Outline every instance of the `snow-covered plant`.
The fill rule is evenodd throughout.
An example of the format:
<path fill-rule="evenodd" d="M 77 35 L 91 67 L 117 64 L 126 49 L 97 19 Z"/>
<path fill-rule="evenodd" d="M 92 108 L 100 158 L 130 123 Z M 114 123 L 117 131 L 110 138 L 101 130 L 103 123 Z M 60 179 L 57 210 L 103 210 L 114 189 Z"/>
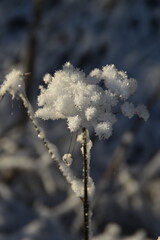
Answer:
<path fill-rule="evenodd" d="M 66 63 L 61 70 L 55 72 L 54 77 L 47 73 L 44 77 L 44 82 L 47 86 L 46 87 L 40 86 L 40 94 L 38 97 L 38 104 L 39 108 L 34 115 L 31 105 L 26 97 L 23 79 L 23 75 L 20 71 L 14 70 L 6 76 L 6 79 L 0 88 L 0 100 L 8 92 L 12 95 L 12 99 L 16 96 L 22 100 L 23 104 L 27 111 L 28 115 L 34 126 L 38 136 L 42 141 L 51 157 L 57 164 L 63 175 L 71 186 L 73 191 L 83 200 L 84 212 L 84 240 L 90 240 L 90 201 L 94 191 L 94 185 L 89 173 L 90 153 L 92 143 L 89 137 L 88 129 L 92 126 L 99 139 L 108 139 L 112 134 L 113 125 L 117 120 L 117 113 L 121 113 L 131 119 L 136 114 L 146 121 L 149 116 L 147 109 L 144 104 L 136 106 L 131 102 L 127 101 L 129 97 L 134 94 L 137 86 L 136 80 L 128 77 L 126 73 L 122 71 L 118 71 L 114 65 L 107 65 L 101 69 L 95 69 L 86 76 L 83 71 L 75 68 L 69 63 Z M 77 179 L 70 168 L 72 161 L 72 156 L 69 152 L 61 158 L 56 146 L 47 140 L 45 134 L 38 123 L 36 117 L 46 120 L 51 119 L 66 119 L 68 127 L 72 133 L 81 129 L 81 134 L 79 135 L 77 140 L 82 144 L 83 164 L 83 179 Z"/>
<path fill-rule="evenodd" d="M 82 198 L 83 194 L 83 184 L 81 180 L 75 177 L 70 168 L 64 162 L 61 158 L 58 150 L 56 146 L 48 141 L 43 130 L 39 125 L 36 118 L 31 105 L 28 100 L 25 91 L 24 76 L 27 74 L 23 74 L 21 71 L 13 69 L 9 74 L 7 74 L 3 83 L 0 87 L 0 100 L 2 99 L 7 92 L 11 95 L 13 100 L 16 97 L 20 99 L 26 109 L 28 115 L 37 133 L 38 139 L 39 137 L 42 141 L 50 156 L 57 164 L 60 170 L 66 179 L 66 181 L 70 184 L 72 189 L 76 194 L 78 197 Z M 90 181 L 89 194 L 92 195 L 94 190 L 94 186 L 92 181 Z M 64 155 L 63 159 L 64 161 L 65 157 Z M 70 159 L 68 159 L 68 162 L 71 158 L 71 156 Z M 69 155 L 67 154 L 69 158 Z"/>
<path fill-rule="evenodd" d="M 6 75 L 5 80 L 1 86 L 0 89 L 0 100 L 8 91 L 11 95 L 13 99 L 18 93 L 24 93 L 24 88 L 25 90 L 24 86 L 25 86 L 22 72 L 18 70 L 13 69 L 11 72 Z"/>
<path fill-rule="evenodd" d="M 84 72 L 73 67 L 70 63 L 66 63 L 60 71 L 55 72 L 54 77 L 48 74 L 44 76 L 44 81 L 47 86 L 46 88 L 42 86 L 40 88 L 41 92 L 38 98 L 38 104 L 39 108 L 36 113 L 36 116 L 45 120 L 50 119 L 54 120 L 57 119 L 67 119 L 68 128 L 73 132 L 83 128 L 93 127 L 96 134 L 100 139 L 104 138 L 106 139 L 110 137 L 112 133 L 112 126 L 117 121 L 116 112 L 115 114 L 116 106 L 120 106 L 121 112 L 130 118 L 137 114 L 145 120 L 148 120 L 148 111 L 144 105 L 139 105 L 136 107 L 131 103 L 127 102 L 127 99 L 135 92 L 137 85 L 136 79 L 129 78 L 125 72 L 117 70 L 114 65 L 106 65 L 102 70 L 98 69 L 94 69 L 88 76 L 85 76 Z"/>

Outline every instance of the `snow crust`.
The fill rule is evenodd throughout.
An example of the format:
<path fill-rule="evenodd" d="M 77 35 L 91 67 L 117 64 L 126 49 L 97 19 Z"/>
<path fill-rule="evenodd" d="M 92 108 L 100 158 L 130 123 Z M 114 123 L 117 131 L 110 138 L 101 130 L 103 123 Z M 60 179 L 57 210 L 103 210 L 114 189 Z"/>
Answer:
<path fill-rule="evenodd" d="M 38 104 L 39 108 L 36 113 L 36 116 L 45 120 L 52 119 L 66 119 L 69 128 L 72 133 L 78 130 L 82 127 L 93 127 L 97 136 L 101 139 L 108 139 L 112 134 L 112 126 L 117 120 L 113 107 L 121 105 L 121 110 L 123 114 L 130 118 L 137 114 L 145 120 L 147 120 L 149 116 L 147 109 L 144 105 L 138 106 L 135 108 L 133 104 L 125 101 L 135 92 L 137 85 L 136 79 L 128 78 L 126 73 L 122 71 L 118 71 L 114 65 L 107 65 L 100 69 L 94 69 L 87 77 L 84 72 L 75 68 L 71 63 L 67 62 L 61 70 L 55 72 L 54 77 L 47 73 L 44 77 L 44 81 L 47 87 L 40 86 L 41 93 L 38 97 Z"/>

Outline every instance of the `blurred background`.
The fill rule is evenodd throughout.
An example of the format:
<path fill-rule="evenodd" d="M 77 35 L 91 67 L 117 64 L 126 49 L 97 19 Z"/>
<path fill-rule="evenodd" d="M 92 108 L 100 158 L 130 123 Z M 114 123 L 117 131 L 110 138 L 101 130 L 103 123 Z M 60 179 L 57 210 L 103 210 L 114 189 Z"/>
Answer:
<path fill-rule="evenodd" d="M 108 141 L 99 141 L 91 129 L 90 133 L 93 144 L 91 166 L 91 175 L 94 180 L 96 188 L 96 194 L 92 204 L 93 210 L 92 223 L 94 240 L 131 240 L 156 239 L 160 233 L 160 102 L 159 98 L 160 94 L 160 0 L 11 0 L 0 0 L 0 83 L 4 81 L 4 76 L 13 68 L 18 68 L 25 72 L 32 72 L 26 79 L 26 89 L 28 97 L 34 109 L 37 110 L 37 97 L 39 93 L 38 85 L 42 84 L 43 75 L 47 72 L 52 74 L 61 67 L 66 61 L 70 61 L 74 66 L 84 70 L 87 75 L 95 67 L 101 67 L 107 64 L 115 64 L 118 69 L 126 71 L 130 77 L 136 78 L 138 83 L 137 93 L 133 96 L 133 102 L 146 104 L 150 112 L 150 118 L 146 123 L 135 117 L 131 120 L 120 116 L 119 121 L 115 125 L 113 135 Z M 83 224 L 82 203 L 74 194 L 40 142 L 19 100 L 12 101 L 10 96 L 6 95 L 0 105 L 0 240 L 45 240 L 82 239 L 83 233 Z M 82 177 L 82 159 L 76 137 L 70 134 L 65 121 L 40 121 L 40 125 L 44 128 L 48 139 L 57 145 L 61 154 L 67 153 L 69 148 L 73 152 L 74 160 L 72 167 L 77 176 Z"/>

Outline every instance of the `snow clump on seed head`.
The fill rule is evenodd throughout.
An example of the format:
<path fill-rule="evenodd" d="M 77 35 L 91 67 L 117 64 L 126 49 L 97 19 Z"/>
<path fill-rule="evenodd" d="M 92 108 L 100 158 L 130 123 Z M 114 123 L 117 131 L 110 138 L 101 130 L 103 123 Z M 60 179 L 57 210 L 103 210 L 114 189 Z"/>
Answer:
<path fill-rule="evenodd" d="M 5 76 L 5 80 L 1 86 L 0 89 L 0 96 L 3 96 L 7 93 L 5 92 L 9 92 L 11 95 L 13 99 L 17 93 L 24 92 L 24 81 L 22 72 L 18 70 L 13 69 L 12 71 Z"/>
<path fill-rule="evenodd" d="M 106 139 L 110 137 L 112 133 L 112 126 L 116 121 L 116 114 L 114 114 L 113 108 L 117 105 L 123 103 L 122 108 L 121 106 L 122 113 L 130 118 L 135 114 L 137 114 L 146 120 L 149 116 L 146 108 L 143 106 L 144 114 L 138 108 L 134 108 L 135 105 L 124 102 L 135 92 L 137 85 L 136 79 L 128 78 L 126 73 L 122 71 L 118 71 L 114 65 L 107 65 L 101 69 L 94 69 L 87 77 L 84 72 L 75 68 L 68 62 L 63 66 L 62 70 L 56 71 L 53 77 L 48 74 L 44 76 L 44 81 L 47 87 L 40 86 L 41 93 L 38 97 L 38 104 L 39 108 L 36 113 L 36 116 L 45 120 L 52 119 L 67 119 L 68 128 L 72 132 L 76 131 L 82 127 L 93 127 L 97 136 L 101 139 L 104 138 Z"/>

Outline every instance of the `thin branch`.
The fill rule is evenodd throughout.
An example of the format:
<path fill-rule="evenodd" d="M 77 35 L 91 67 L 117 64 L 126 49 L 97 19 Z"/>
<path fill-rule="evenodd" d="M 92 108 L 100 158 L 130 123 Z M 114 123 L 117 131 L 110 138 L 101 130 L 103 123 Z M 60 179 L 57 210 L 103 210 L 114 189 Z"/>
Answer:
<path fill-rule="evenodd" d="M 82 149 L 83 151 L 83 172 L 84 190 L 83 204 L 84 216 L 84 240 L 89 240 L 90 238 L 90 208 L 88 194 L 89 176 L 88 162 L 87 145 L 87 135 L 86 128 L 84 128 L 82 129 L 83 139 Z"/>
<path fill-rule="evenodd" d="M 3 99 L 4 95 L 3 95 L 1 96 L 0 97 L 0 103 Z"/>
<path fill-rule="evenodd" d="M 26 93 L 29 99 L 33 96 L 31 96 L 32 94 L 33 82 L 35 82 L 34 76 L 36 59 L 37 54 L 38 38 L 38 31 L 40 28 L 40 23 L 41 23 L 44 6 L 44 0 L 32 0 L 33 10 L 33 16 L 32 21 L 29 27 L 28 38 L 28 40 L 26 48 L 26 55 L 24 61 L 24 71 L 26 72 L 30 72 L 30 77 L 28 81 L 27 75 L 25 76 L 26 88 Z"/>
<path fill-rule="evenodd" d="M 72 189 L 79 198 L 82 198 L 83 194 L 83 189 L 82 180 L 75 177 L 72 172 L 71 169 L 66 166 L 61 159 L 56 146 L 48 141 L 45 136 L 45 134 L 39 125 L 34 115 L 32 107 L 29 102 L 29 101 L 26 96 L 22 95 L 24 94 L 19 94 L 19 98 L 21 99 L 23 104 L 32 123 L 36 131 L 37 135 L 42 142 L 50 156 L 53 161 L 55 161 L 59 169 L 65 178 L 68 183 L 70 184 Z"/>

